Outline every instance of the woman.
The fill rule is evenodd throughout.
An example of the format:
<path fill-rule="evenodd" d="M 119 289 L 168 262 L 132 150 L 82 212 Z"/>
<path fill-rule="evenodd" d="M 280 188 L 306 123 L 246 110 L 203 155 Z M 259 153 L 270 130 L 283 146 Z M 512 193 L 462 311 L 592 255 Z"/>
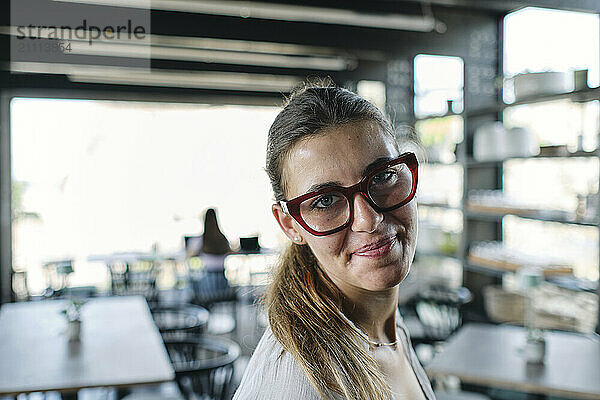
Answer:
<path fill-rule="evenodd" d="M 199 279 L 192 279 L 195 301 L 201 304 L 208 305 L 214 300 L 230 296 L 230 288 L 224 274 L 224 261 L 227 255 L 231 250 L 229 242 L 220 229 L 217 218 L 215 209 L 210 208 L 205 212 L 204 221 L 204 231 L 202 236 L 194 238 L 197 240 L 192 245 L 188 242 L 188 252 L 194 247 L 202 252 L 197 252 L 193 255 L 200 255 L 204 266 L 203 273 Z"/>
<path fill-rule="evenodd" d="M 224 272 L 224 266 L 223 262 L 225 257 L 231 250 L 229 241 L 221 231 L 218 223 L 215 209 L 210 208 L 205 212 L 204 225 L 204 231 L 202 237 L 202 246 L 203 260 L 205 267 L 205 271 L 210 272 Z"/>
<path fill-rule="evenodd" d="M 434 394 L 409 342 L 407 331 L 397 310 L 398 286 L 408 273 L 414 254 L 417 235 L 417 208 L 413 200 L 417 182 L 417 162 L 413 153 L 407 152 L 415 141 L 408 137 L 398 138 L 390 124 L 376 107 L 352 92 L 336 87 L 307 87 L 293 94 L 276 118 L 269 131 L 266 167 L 277 201 L 272 207 L 275 218 L 292 243 L 283 256 L 267 295 L 269 325 L 249 363 L 234 399 L 377 399 L 434 399 Z"/>

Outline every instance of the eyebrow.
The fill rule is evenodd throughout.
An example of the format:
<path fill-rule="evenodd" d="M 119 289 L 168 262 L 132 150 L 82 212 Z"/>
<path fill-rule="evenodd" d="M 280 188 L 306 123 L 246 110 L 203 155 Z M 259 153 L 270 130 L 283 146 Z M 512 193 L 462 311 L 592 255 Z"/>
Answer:
<path fill-rule="evenodd" d="M 310 193 L 318 191 L 325 188 L 336 187 L 343 187 L 342 183 L 338 181 L 329 181 L 327 182 L 313 185 L 308 189 L 306 193 Z M 375 160 L 365 167 L 362 174 L 363 178 L 365 176 L 374 169 L 380 164 L 393 159 L 393 157 L 380 157 Z"/>
<path fill-rule="evenodd" d="M 391 160 L 395 158 L 393 157 L 385 156 L 387 157 L 380 157 L 378 158 L 367 166 L 365 168 L 363 171 L 363 176 L 365 176 L 374 169 L 380 164 Z"/>

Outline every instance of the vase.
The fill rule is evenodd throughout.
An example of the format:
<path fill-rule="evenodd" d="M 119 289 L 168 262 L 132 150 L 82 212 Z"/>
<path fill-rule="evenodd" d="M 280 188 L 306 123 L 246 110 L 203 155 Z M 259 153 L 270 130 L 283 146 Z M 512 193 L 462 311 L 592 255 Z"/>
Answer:
<path fill-rule="evenodd" d="M 79 320 L 75 320 L 73 321 L 69 321 L 68 323 L 67 330 L 67 334 L 69 338 L 69 341 L 73 342 L 80 341 L 81 327 L 81 321 Z"/>

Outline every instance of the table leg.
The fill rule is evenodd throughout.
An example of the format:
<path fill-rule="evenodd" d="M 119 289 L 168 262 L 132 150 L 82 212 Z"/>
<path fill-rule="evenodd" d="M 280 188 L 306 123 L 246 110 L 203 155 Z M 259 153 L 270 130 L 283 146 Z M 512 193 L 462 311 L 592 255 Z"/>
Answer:
<path fill-rule="evenodd" d="M 67 393 L 61 393 L 61 396 L 62 400 L 77 400 L 78 398 L 78 392 L 69 392 Z"/>
<path fill-rule="evenodd" d="M 121 399 L 130 394 L 131 394 L 131 389 L 127 388 L 117 388 L 116 391 L 116 399 L 120 400 Z"/>
<path fill-rule="evenodd" d="M 530 400 L 547 400 L 548 397 L 547 396 L 543 394 L 534 393 L 530 393 L 528 394 L 527 395 L 527 399 Z"/>

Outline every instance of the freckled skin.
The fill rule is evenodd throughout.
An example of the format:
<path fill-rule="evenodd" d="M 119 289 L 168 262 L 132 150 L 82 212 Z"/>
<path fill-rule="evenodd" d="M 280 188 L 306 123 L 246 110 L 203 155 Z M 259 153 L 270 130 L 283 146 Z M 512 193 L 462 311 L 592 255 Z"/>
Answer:
<path fill-rule="evenodd" d="M 350 227 L 331 235 L 319 237 L 311 235 L 291 218 L 289 223 L 301 238 L 312 250 L 323 269 L 339 288 L 345 293 L 355 291 L 386 291 L 398 285 L 407 275 L 414 256 L 417 233 L 417 212 L 415 200 L 391 212 L 377 213 L 366 201 L 363 197 L 358 194 L 354 198 L 354 220 Z M 350 186 L 361 180 L 363 171 L 368 164 L 381 157 L 395 158 L 399 155 L 390 139 L 377 124 L 370 122 L 358 122 L 330 128 L 318 135 L 299 142 L 290 152 L 284 166 L 284 177 L 286 184 L 286 198 L 291 199 L 306 193 L 312 185 L 330 181 L 339 181 L 344 186 Z M 358 249 L 390 235 L 395 236 L 397 240 L 386 256 L 375 258 L 363 257 L 353 254 Z M 296 233 L 289 233 L 292 238 Z"/>

